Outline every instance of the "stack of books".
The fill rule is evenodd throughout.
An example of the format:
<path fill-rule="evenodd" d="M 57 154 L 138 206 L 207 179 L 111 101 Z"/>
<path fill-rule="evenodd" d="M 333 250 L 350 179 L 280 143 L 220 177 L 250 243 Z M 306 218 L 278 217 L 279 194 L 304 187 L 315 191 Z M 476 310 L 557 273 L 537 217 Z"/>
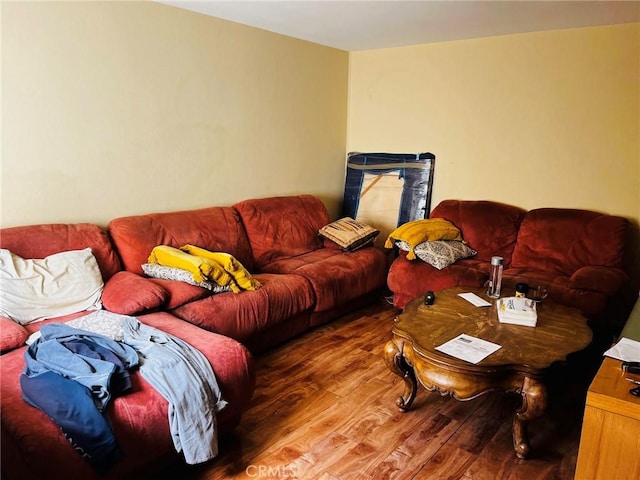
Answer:
<path fill-rule="evenodd" d="M 498 300 L 497 304 L 498 318 L 501 323 L 520 325 L 524 326 L 535 327 L 537 323 L 537 318 L 536 303 L 532 300 L 522 297 L 505 297 Z"/>

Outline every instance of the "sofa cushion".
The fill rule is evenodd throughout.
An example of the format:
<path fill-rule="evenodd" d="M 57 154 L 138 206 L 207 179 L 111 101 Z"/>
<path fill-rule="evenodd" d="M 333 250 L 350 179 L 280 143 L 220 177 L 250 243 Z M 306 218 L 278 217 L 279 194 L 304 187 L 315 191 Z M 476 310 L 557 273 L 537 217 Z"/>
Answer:
<path fill-rule="evenodd" d="M 23 326 L 8 318 L 0 316 L 0 354 L 24 345 L 24 343 L 28 336 L 28 332 Z"/>
<path fill-rule="evenodd" d="M 150 310 L 153 310 L 163 305 L 169 297 L 168 291 L 160 285 L 131 272 L 122 271 L 115 274 L 106 284 L 102 296 L 102 300 L 104 308 L 112 312 L 127 315 L 133 315 Z"/>
<path fill-rule="evenodd" d="M 7 228 L 0 230 L 0 248 L 4 248 L 23 258 L 37 258 L 41 259 L 56 253 L 72 250 L 79 250 L 89 247 L 97 260 L 104 282 L 121 269 L 120 262 L 106 233 L 96 225 L 82 223 L 80 224 L 48 224 Z"/>
<path fill-rule="evenodd" d="M 412 260 L 408 260 L 402 252 L 399 257 L 392 263 L 387 280 L 388 287 L 394 294 L 393 302 L 396 308 L 404 308 L 406 303 L 430 290 L 436 292 L 440 290 L 460 285 L 479 287 L 483 286 L 488 277 L 489 263 L 474 258 L 462 259 L 446 268 L 439 270 L 425 262 Z"/>
<path fill-rule="evenodd" d="M 604 266 L 621 268 L 623 263 L 623 254 L 629 222 L 624 218 L 585 210 L 552 208 L 542 208 L 529 211 L 522 222 L 513 256 L 511 266 L 515 268 L 525 268 L 569 276 L 583 266 Z"/>
<path fill-rule="evenodd" d="M 566 275 L 551 272 L 547 272 L 523 267 L 511 268 L 504 271 L 503 278 L 503 288 L 515 288 L 516 283 L 527 283 L 531 286 L 543 285 L 547 290 L 549 299 L 561 304 L 577 308 L 585 315 L 590 318 L 600 313 L 605 309 L 608 297 L 605 293 L 584 289 L 574 288 L 571 283 L 571 277 Z"/>
<path fill-rule="evenodd" d="M 163 307 L 164 310 L 171 310 L 180 306 L 186 303 L 206 297 L 214 293 L 220 293 L 224 291 L 230 291 L 230 287 L 226 286 L 212 286 L 212 290 L 201 286 L 193 285 L 189 283 L 181 281 L 167 279 L 151 278 L 148 280 L 157 284 L 163 288 L 167 293 L 168 297 L 167 301 Z"/>
<path fill-rule="evenodd" d="M 569 279 L 569 286 L 572 288 L 587 290 L 603 293 L 608 296 L 613 296 L 621 289 L 628 280 L 628 275 L 621 269 L 597 266 L 587 266 L 577 269 Z"/>
<path fill-rule="evenodd" d="M 316 312 L 329 310 L 337 306 L 343 305 L 359 297 L 383 287 L 386 281 L 387 265 L 386 257 L 380 249 L 368 247 L 351 252 L 343 252 L 339 250 L 324 248 L 290 258 L 282 258 L 265 266 L 263 271 L 276 274 L 293 273 L 302 276 L 310 282 L 315 293 L 316 303 L 314 310 Z"/>
<path fill-rule="evenodd" d="M 279 258 L 297 256 L 321 248 L 323 244 L 318 232 L 329 220 L 327 211 L 323 203 L 316 197 L 309 195 L 276 197 L 248 200 L 232 205 L 238 212 L 245 227 L 251 246 L 257 270 L 261 270 L 264 266 Z"/>
<path fill-rule="evenodd" d="M 459 228 L 463 238 L 471 248 L 477 251 L 475 259 L 489 263 L 493 255 L 503 256 L 505 267 L 510 264 L 513 251 L 516 243 L 518 232 L 525 210 L 517 207 L 491 201 L 443 200 L 431 213 L 431 218 L 439 217 L 447 219 Z"/>
<path fill-rule="evenodd" d="M 263 285 L 258 290 L 236 293 L 222 293 L 185 304 L 171 311 L 176 316 L 205 329 L 230 337 L 242 342 L 260 334 L 260 332 L 306 311 L 311 311 L 315 300 L 313 289 L 307 280 L 297 275 L 289 275 L 255 274 L 256 279 Z"/>
<path fill-rule="evenodd" d="M 108 230 L 127 270 L 142 275 L 142 264 L 146 263 L 153 248 L 158 245 L 166 245 L 179 248 L 187 244 L 196 245 L 207 250 L 225 252 L 235 256 L 250 272 L 255 268 L 250 245 L 240 218 L 236 210 L 230 207 L 211 207 L 194 210 L 122 217 L 109 221 Z"/>

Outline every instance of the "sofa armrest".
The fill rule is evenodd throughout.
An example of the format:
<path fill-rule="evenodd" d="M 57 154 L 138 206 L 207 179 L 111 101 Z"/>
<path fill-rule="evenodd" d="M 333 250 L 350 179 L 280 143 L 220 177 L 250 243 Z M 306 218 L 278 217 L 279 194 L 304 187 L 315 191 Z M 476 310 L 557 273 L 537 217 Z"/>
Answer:
<path fill-rule="evenodd" d="M 617 268 L 598 266 L 587 266 L 579 268 L 570 278 L 569 283 L 569 288 L 588 290 L 602 293 L 608 296 L 612 296 L 619 291 L 628 279 L 627 274 L 622 270 Z"/>
<path fill-rule="evenodd" d="M 156 309 L 165 304 L 170 295 L 164 287 L 146 278 L 134 273 L 126 271 L 120 271 L 110 278 L 106 283 L 103 290 L 102 301 L 104 308 L 115 313 L 127 315 L 133 315 Z"/>
<path fill-rule="evenodd" d="M 6 317 L 0 316 L 0 353 L 4 353 L 24 345 L 29 333 L 23 326 L 12 320 Z"/>

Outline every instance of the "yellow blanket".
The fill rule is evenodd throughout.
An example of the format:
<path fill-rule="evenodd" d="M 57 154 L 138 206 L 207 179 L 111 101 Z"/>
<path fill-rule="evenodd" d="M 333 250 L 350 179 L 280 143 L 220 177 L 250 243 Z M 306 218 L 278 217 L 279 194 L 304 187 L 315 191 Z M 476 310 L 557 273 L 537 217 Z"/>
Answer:
<path fill-rule="evenodd" d="M 230 276 L 221 265 L 214 261 L 206 258 L 195 256 L 173 247 L 163 245 L 154 247 L 148 259 L 148 263 L 154 263 L 166 266 L 174 267 L 189 271 L 196 282 L 202 282 L 206 280 L 210 280 L 220 285 L 230 285 L 232 291 L 239 291 L 238 287 Z"/>
<path fill-rule="evenodd" d="M 195 256 L 211 260 L 219 264 L 229 274 L 241 289 L 254 291 L 261 286 L 261 285 L 237 259 L 230 254 L 223 252 L 212 252 L 199 247 L 187 244 L 179 249 L 183 251 Z"/>
<path fill-rule="evenodd" d="M 411 260 L 416 258 L 414 248 L 421 243 L 426 241 L 447 240 L 463 240 L 458 228 L 450 222 L 441 218 L 434 218 L 408 222 L 402 225 L 390 233 L 385 243 L 385 248 L 392 248 L 396 240 L 401 240 L 407 243 L 410 249 L 405 258 Z"/>

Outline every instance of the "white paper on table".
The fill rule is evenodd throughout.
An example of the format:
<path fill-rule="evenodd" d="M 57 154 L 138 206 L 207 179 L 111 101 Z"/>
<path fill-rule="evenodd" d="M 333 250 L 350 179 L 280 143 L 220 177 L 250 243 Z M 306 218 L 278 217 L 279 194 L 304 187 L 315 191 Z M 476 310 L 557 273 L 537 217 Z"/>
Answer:
<path fill-rule="evenodd" d="M 458 295 L 469 302 L 478 307 L 491 306 L 491 303 L 487 301 L 475 294 L 471 292 L 467 292 L 469 293 L 459 293 Z"/>
<path fill-rule="evenodd" d="M 623 337 L 618 342 L 618 343 L 604 353 L 604 355 L 623 361 L 629 361 L 640 362 L 640 342 Z"/>
<path fill-rule="evenodd" d="M 501 348 L 501 345 L 490 342 L 464 334 L 462 334 L 435 348 L 436 350 L 452 356 L 469 362 L 474 364 L 478 363 L 489 355 Z"/>

